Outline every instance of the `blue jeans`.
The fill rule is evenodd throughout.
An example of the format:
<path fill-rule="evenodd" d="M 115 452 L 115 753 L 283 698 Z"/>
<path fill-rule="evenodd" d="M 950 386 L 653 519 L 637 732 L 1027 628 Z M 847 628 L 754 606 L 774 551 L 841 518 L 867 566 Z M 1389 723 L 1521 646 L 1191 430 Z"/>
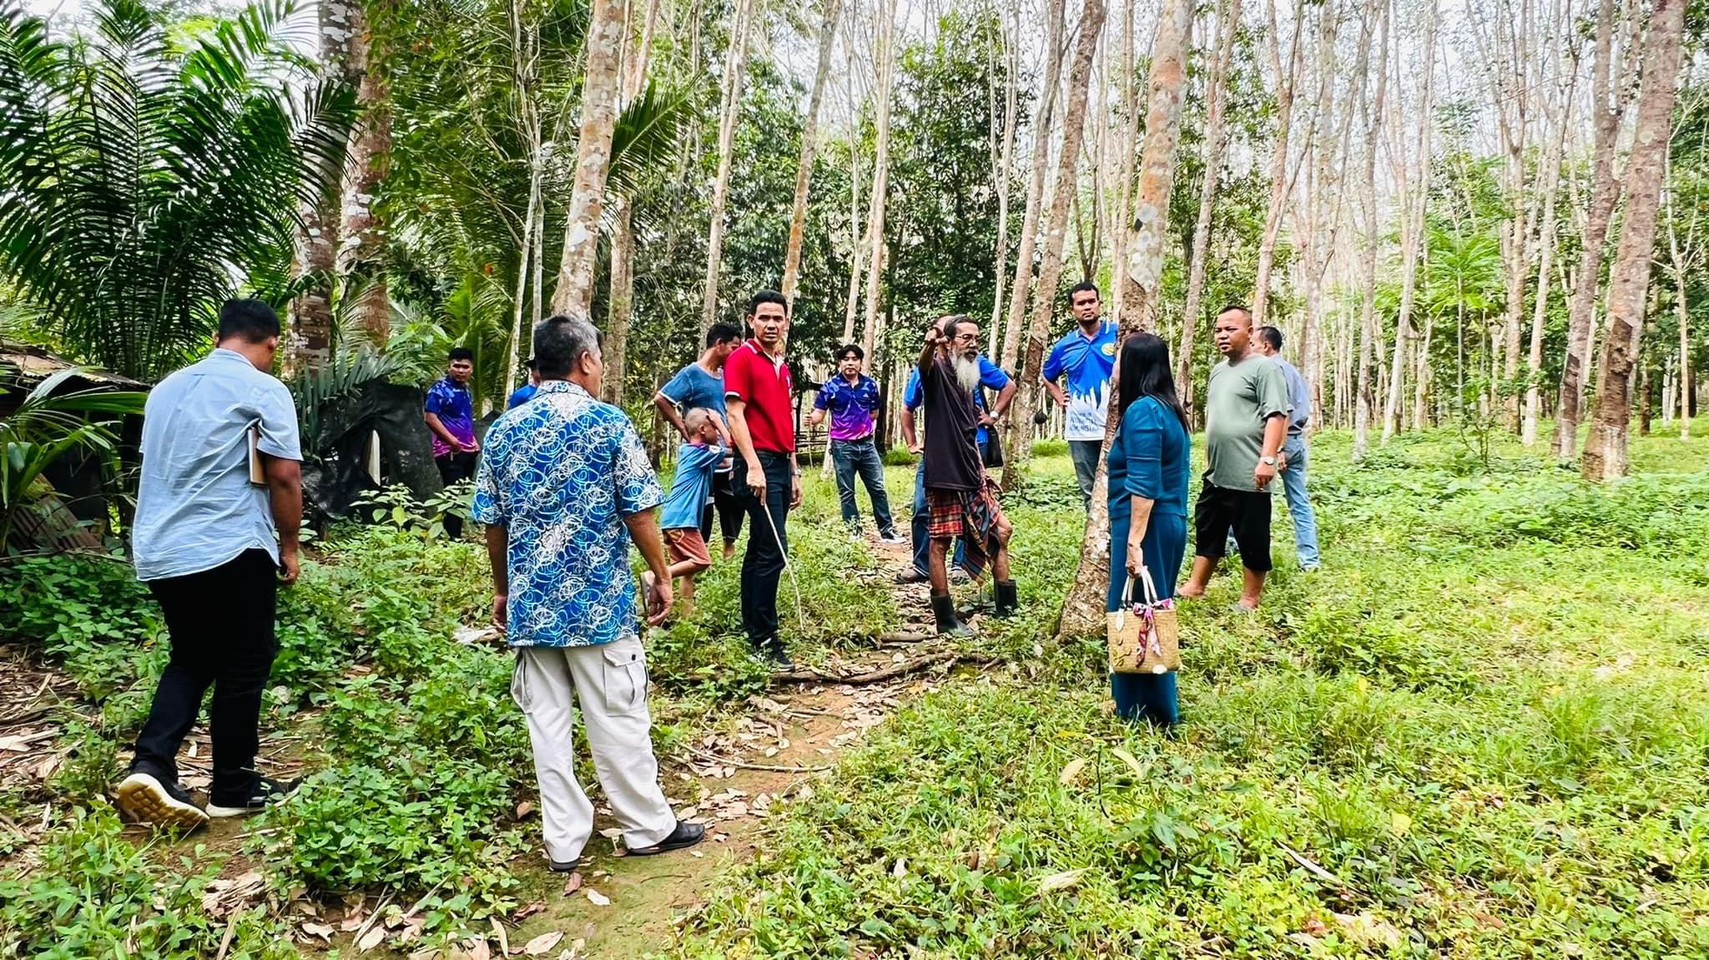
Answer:
<path fill-rule="evenodd" d="M 914 568 L 922 576 L 929 576 L 929 518 L 925 492 L 924 461 L 922 456 L 916 470 L 916 479 L 911 526 L 911 534 Z M 965 543 L 958 538 L 952 564 L 957 567 L 964 566 L 966 551 Z M 979 443 L 980 458 L 983 463 L 987 452 L 987 443 Z"/>
<path fill-rule="evenodd" d="M 1281 475 L 1283 491 L 1294 528 L 1298 559 L 1302 568 L 1309 570 L 1317 569 L 1320 565 L 1317 524 L 1315 514 L 1308 495 L 1307 482 L 1308 449 L 1302 437 L 1290 434 L 1282 447 L 1289 467 Z"/>
<path fill-rule="evenodd" d="M 885 484 L 883 464 L 872 437 L 859 440 L 830 442 L 830 452 L 833 460 L 842 516 L 845 523 L 857 525 L 860 517 L 854 484 L 857 472 L 868 493 L 876 522 L 881 536 L 889 537 L 894 535 L 894 525 Z"/>
<path fill-rule="evenodd" d="M 1179 723 L 1177 675 L 1171 672 L 1163 674 L 1111 674 L 1111 685 L 1118 716 L 1131 721 L 1143 719 L 1166 728 Z M 1154 514 L 1149 521 L 1142 547 L 1146 567 L 1151 574 L 1159 599 L 1174 597 L 1175 586 L 1186 550 L 1187 524 L 1183 516 Z M 1119 508 L 1111 513 L 1111 543 L 1109 589 L 1106 610 L 1120 609 L 1127 587 L 1126 563 L 1131 515 L 1128 510 Z"/>
<path fill-rule="evenodd" d="M 1083 499 L 1083 508 L 1089 512 L 1090 502 L 1102 444 L 1102 440 L 1067 440 L 1069 451 Z"/>

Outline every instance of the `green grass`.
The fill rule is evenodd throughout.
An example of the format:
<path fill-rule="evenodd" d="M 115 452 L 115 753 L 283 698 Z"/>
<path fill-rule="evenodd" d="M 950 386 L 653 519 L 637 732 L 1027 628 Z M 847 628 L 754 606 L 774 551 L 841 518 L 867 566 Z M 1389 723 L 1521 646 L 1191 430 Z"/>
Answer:
<path fill-rule="evenodd" d="M 1207 602 L 1184 609 L 1183 735 L 1174 740 L 1110 717 L 1097 637 L 1021 660 L 1022 671 L 931 695 L 878 730 L 813 796 L 775 823 L 757 862 L 725 880 L 676 952 L 681 956 L 1165 957 L 1214 956 L 1695 957 L 1709 955 L 1709 631 L 1705 442 L 1640 441 L 1634 461 L 1654 471 L 1602 490 L 1506 447 L 1491 475 L 1469 473 L 1451 438 L 1407 438 L 1357 469 L 1348 465 L 1346 437 L 1326 436 L 1314 451 L 1314 483 L 1324 528 L 1325 570 L 1308 577 L 1281 563 L 1260 618 L 1225 615 L 1235 587 L 1226 571 Z M 1047 598 L 1061 595 L 1079 540 L 1074 509 L 1015 506 L 1018 554 L 1045 559 L 1028 571 Z M 1288 525 L 1278 504 L 1276 557 L 1292 557 Z"/>

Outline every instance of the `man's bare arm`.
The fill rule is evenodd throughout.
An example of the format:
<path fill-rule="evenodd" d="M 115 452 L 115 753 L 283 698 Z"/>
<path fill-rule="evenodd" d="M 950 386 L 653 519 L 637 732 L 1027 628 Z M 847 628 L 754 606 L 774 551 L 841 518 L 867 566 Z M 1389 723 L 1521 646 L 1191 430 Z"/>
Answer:
<path fill-rule="evenodd" d="M 915 413 L 912 408 L 904 406 L 900 416 L 901 430 L 905 443 L 910 450 L 917 450 L 918 446 Z"/>
<path fill-rule="evenodd" d="M 998 394 L 992 410 L 992 418 L 1001 419 L 1005 414 L 1017 392 L 1018 386 L 1016 381 L 1012 377 L 1008 383 Z"/>
<path fill-rule="evenodd" d="M 648 599 L 648 622 L 655 626 L 663 622 L 670 610 L 673 599 L 672 585 L 667 558 L 661 535 L 652 509 L 623 517 L 624 523 L 653 576 L 652 592 Z"/>
<path fill-rule="evenodd" d="M 687 439 L 688 431 L 684 421 L 679 413 L 675 402 L 661 392 L 657 392 L 653 399 L 654 404 L 660 415 L 675 428 L 679 435 Z"/>
<path fill-rule="evenodd" d="M 287 584 L 295 583 L 299 572 L 300 532 L 303 506 L 300 461 L 281 458 L 262 453 L 263 473 L 268 487 L 270 508 L 280 542 L 282 572 L 282 581 Z"/>
<path fill-rule="evenodd" d="M 508 595 L 508 526 L 500 524 L 490 524 L 485 527 L 485 537 L 495 594 L 501 596 Z"/>

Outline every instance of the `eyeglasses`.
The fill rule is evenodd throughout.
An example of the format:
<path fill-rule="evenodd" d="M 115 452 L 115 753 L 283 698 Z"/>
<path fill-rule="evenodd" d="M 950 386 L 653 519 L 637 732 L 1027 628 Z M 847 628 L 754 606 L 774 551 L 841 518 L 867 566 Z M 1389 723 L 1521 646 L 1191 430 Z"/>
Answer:
<path fill-rule="evenodd" d="M 957 333 L 954 338 L 956 342 L 977 342 L 978 338 L 978 333 Z"/>

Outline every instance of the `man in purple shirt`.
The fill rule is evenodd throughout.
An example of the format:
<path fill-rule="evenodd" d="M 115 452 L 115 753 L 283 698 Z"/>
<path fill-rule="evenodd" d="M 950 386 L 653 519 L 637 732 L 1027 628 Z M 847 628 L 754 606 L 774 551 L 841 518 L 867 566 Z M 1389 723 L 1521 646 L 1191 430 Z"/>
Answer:
<path fill-rule="evenodd" d="M 848 344 L 837 352 L 838 374 L 822 387 L 816 398 L 810 424 L 816 427 L 830 414 L 830 451 L 834 463 L 843 520 L 858 531 L 860 519 L 854 484 L 854 475 L 858 472 L 871 500 L 882 543 L 895 544 L 904 542 L 895 529 L 884 478 L 883 463 L 874 441 L 874 414 L 879 404 L 879 389 L 875 380 L 861 372 L 865 353 L 859 345 Z"/>
<path fill-rule="evenodd" d="M 469 384 L 473 374 L 474 354 L 468 347 L 456 347 L 449 352 L 448 375 L 429 387 L 424 407 L 424 418 L 432 434 L 433 456 L 445 487 L 474 478 L 479 446 L 475 436 L 472 397 Z M 446 533 L 454 539 L 461 537 L 463 526 L 462 517 L 448 513 L 443 520 Z"/>

